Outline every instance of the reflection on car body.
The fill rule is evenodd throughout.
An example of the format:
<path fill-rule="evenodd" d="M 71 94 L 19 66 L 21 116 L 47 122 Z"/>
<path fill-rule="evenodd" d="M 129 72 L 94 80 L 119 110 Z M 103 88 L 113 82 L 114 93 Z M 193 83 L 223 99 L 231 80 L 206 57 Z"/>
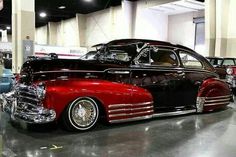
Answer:
<path fill-rule="evenodd" d="M 224 107 L 229 104 L 231 96 L 230 89 L 226 83 L 218 79 L 218 75 L 214 73 L 214 69 L 206 59 L 192 50 L 183 46 L 159 41 L 136 39 L 125 39 L 121 40 L 116 40 L 99 46 L 96 50 L 95 59 L 94 57 L 90 60 L 64 60 L 60 59 L 48 60 L 39 60 L 27 61 L 23 66 L 21 72 L 21 78 L 14 91 L 6 95 L 2 95 L 3 106 L 5 111 L 10 113 L 11 117 L 23 120 L 29 123 L 46 123 L 60 119 L 66 128 L 80 130 L 87 130 L 93 127 L 97 122 L 99 118 L 110 123 L 117 123 L 151 118 L 192 113 L 200 113 L 215 110 Z"/>

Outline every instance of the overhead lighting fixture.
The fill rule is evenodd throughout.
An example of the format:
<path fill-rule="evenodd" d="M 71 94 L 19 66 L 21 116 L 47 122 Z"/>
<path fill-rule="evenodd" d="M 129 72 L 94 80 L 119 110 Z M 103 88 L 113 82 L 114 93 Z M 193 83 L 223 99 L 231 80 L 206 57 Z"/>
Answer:
<path fill-rule="evenodd" d="M 67 7 L 65 6 L 59 6 L 58 9 L 65 9 Z"/>
<path fill-rule="evenodd" d="M 41 12 L 40 11 L 39 16 L 43 18 L 47 17 L 47 14 L 45 12 Z"/>
<path fill-rule="evenodd" d="M 7 30 L 11 30 L 11 27 L 9 26 L 6 27 Z"/>
<path fill-rule="evenodd" d="M 83 0 L 86 2 L 92 2 L 94 0 Z"/>

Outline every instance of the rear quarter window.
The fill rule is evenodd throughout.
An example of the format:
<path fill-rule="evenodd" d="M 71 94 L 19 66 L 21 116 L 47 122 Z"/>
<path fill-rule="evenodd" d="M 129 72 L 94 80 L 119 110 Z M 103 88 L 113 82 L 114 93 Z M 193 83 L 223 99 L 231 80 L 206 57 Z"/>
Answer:
<path fill-rule="evenodd" d="M 179 54 L 181 61 L 184 67 L 187 68 L 203 69 L 203 65 L 201 61 L 191 54 L 188 53 L 183 51 L 180 51 Z"/>

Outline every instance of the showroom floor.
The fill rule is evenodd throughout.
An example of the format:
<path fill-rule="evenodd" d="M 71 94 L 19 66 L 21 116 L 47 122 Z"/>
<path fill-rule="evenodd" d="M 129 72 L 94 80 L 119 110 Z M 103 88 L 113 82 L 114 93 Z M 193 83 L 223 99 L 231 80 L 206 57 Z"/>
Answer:
<path fill-rule="evenodd" d="M 10 124 L 8 116 L 4 114 L 1 115 L 1 120 L 0 129 L 2 130 L 3 152 L 3 157 L 64 157 L 68 156 L 73 157 L 90 157 L 94 156 L 103 157 L 122 157 L 193 157 L 235 157 L 236 151 L 236 108 L 233 103 L 232 103 L 228 109 L 212 113 L 204 114 L 183 116 L 151 120 L 125 124 L 113 125 L 109 126 L 103 125 L 99 125 L 93 130 L 89 132 L 77 133 L 73 133 L 62 130 L 55 126 L 53 127 L 44 126 L 44 129 L 31 128 L 30 130 L 27 130 L 22 126 L 15 125 L 14 127 Z"/>

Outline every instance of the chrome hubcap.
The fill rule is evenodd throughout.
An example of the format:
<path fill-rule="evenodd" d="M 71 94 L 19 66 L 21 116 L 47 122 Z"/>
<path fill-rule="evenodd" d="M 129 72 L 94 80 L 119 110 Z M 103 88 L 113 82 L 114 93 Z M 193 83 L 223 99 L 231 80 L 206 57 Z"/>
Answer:
<path fill-rule="evenodd" d="M 87 127 L 91 125 L 94 121 L 95 120 L 97 115 L 96 108 L 94 103 L 88 100 L 81 100 L 77 102 L 72 109 L 72 118 L 75 123 L 79 126 L 82 127 Z"/>

